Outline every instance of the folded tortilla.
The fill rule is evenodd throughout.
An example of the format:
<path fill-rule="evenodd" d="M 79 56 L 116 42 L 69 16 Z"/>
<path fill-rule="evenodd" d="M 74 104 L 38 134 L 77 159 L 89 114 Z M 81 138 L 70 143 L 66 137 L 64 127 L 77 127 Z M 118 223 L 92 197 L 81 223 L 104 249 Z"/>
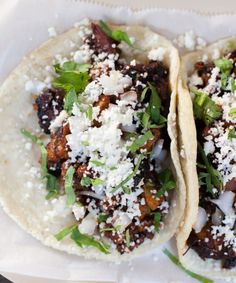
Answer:
<path fill-rule="evenodd" d="M 177 236 L 177 243 L 179 258 L 183 265 L 192 271 L 214 278 L 224 278 L 231 277 L 235 278 L 236 274 L 235 268 L 230 270 L 225 269 L 221 267 L 221 261 L 219 260 L 210 259 L 202 260 L 194 250 L 190 249 L 188 250 L 187 240 L 195 223 L 197 218 L 199 198 L 199 185 L 196 165 L 197 155 L 197 138 L 196 129 L 193 111 L 193 106 L 188 87 L 188 78 L 193 72 L 195 63 L 203 58 L 203 55 L 207 55 L 209 60 L 214 60 L 214 53 L 218 52 L 222 55 L 236 49 L 236 37 L 231 37 L 219 41 L 210 45 L 204 49 L 196 52 L 193 52 L 183 56 L 180 69 L 180 73 L 178 85 L 178 122 L 180 134 L 179 135 L 179 151 L 183 150 L 183 154 L 180 154 L 180 159 L 183 170 L 187 190 L 186 195 L 187 200 L 186 204 L 184 220 Z"/>
<path fill-rule="evenodd" d="M 179 69 L 179 59 L 178 52 L 167 39 L 142 26 L 119 26 L 118 28 L 127 32 L 129 36 L 135 38 L 135 56 L 129 47 L 122 50 L 126 58 L 141 60 L 147 56 L 147 52 L 154 48 L 161 47 L 165 48 L 165 64 L 169 67 L 170 75 L 170 85 L 172 92 L 171 96 L 170 111 L 168 117 L 168 130 L 171 141 L 171 154 L 177 181 L 177 188 L 173 195 L 172 204 L 166 218 L 164 230 L 155 235 L 154 239 L 143 244 L 129 254 L 121 255 L 116 251 L 108 255 L 104 255 L 94 248 L 90 247 L 80 249 L 69 237 L 61 241 L 57 241 L 54 236 L 57 232 L 73 223 L 73 218 L 71 212 L 65 205 L 65 196 L 61 196 L 57 199 L 50 201 L 45 200 L 46 189 L 40 175 L 39 153 L 38 148 L 30 146 L 21 135 L 20 128 L 39 131 L 39 127 L 36 114 L 32 108 L 33 99 L 25 89 L 26 82 L 31 78 L 44 79 L 50 71 L 46 66 L 52 66 L 56 56 L 65 57 L 78 46 L 82 44 L 82 39 L 78 36 L 83 24 L 49 40 L 27 56 L 22 61 L 9 76 L 0 88 L 0 103 L 2 110 L 0 114 L 1 126 L 0 133 L 1 137 L 0 142 L 0 202 L 6 213 L 26 231 L 46 245 L 72 254 L 81 255 L 90 258 L 113 260 L 120 260 L 127 259 L 151 250 L 172 237 L 176 231 L 183 214 L 185 203 L 185 186 L 177 150 L 176 101 L 177 78 Z"/>

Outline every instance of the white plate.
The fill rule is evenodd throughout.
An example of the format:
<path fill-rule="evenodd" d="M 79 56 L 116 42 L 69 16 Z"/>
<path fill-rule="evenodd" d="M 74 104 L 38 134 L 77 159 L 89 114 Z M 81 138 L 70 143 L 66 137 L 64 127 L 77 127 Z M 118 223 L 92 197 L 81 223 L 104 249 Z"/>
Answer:
<path fill-rule="evenodd" d="M 1 0 L 0 19 L 0 82 L 4 80 L 12 68 L 20 61 L 23 56 L 48 38 L 47 27 L 54 26 L 58 32 L 62 32 L 84 17 L 89 17 L 95 19 L 104 19 L 119 23 L 133 23 L 146 24 L 152 27 L 162 34 L 172 39 L 179 34 L 191 29 L 201 36 L 207 38 L 209 42 L 231 35 L 236 34 L 236 15 L 208 17 L 193 13 L 175 10 L 150 10 L 134 13 L 126 8 L 110 8 L 103 6 L 82 3 L 77 1 L 61 0 L 44 0 L 34 1 L 26 0 L 16 1 Z M 48 278 L 52 279 L 90 281 L 126 283 L 180 283 L 196 282 L 178 269 L 162 252 L 162 248 L 156 249 L 150 254 L 135 260 L 129 264 L 125 263 L 117 265 L 94 261 L 90 261 L 53 250 L 44 246 L 22 230 L 0 210 L 0 272 L 5 272 L 28 275 L 43 278 Z M 166 245 L 175 252 L 173 241 Z M 47 282 L 43 279 L 39 282 Z"/>

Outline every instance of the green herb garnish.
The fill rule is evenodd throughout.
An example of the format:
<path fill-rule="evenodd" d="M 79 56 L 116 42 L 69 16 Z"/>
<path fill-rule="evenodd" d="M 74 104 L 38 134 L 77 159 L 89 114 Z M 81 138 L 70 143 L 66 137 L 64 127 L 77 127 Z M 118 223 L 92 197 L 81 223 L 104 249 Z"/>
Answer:
<path fill-rule="evenodd" d="M 135 152 L 147 142 L 148 140 L 153 138 L 153 135 L 151 131 L 150 130 L 146 132 L 146 133 L 139 137 L 135 140 L 134 141 L 130 147 L 129 145 L 129 148 L 130 152 L 134 153 Z"/>
<path fill-rule="evenodd" d="M 61 241 L 63 239 L 72 232 L 73 229 L 77 227 L 77 224 L 74 224 L 70 226 L 65 228 L 55 235 L 55 238 L 59 241 Z"/>
<path fill-rule="evenodd" d="M 206 125 L 208 125 L 215 121 L 215 120 L 220 118 L 222 115 L 222 109 L 217 105 L 215 103 L 208 95 L 200 91 L 193 89 L 194 90 L 190 90 L 194 93 L 193 105 L 194 114 L 197 119 L 203 120 Z"/>
<path fill-rule="evenodd" d="M 72 166 L 70 166 L 67 170 L 65 177 L 65 192 L 67 196 L 67 206 L 73 205 L 75 203 L 76 199 L 75 193 L 73 187 L 73 177 L 75 172 L 75 168 Z"/>
<path fill-rule="evenodd" d="M 39 146 L 41 151 L 41 170 L 43 178 L 46 178 L 47 182 L 46 185 L 46 189 L 48 192 L 46 199 L 51 199 L 57 197 L 59 193 L 59 186 L 58 179 L 53 175 L 48 172 L 47 165 L 47 151 L 44 145 L 42 140 L 25 129 L 23 129 L 22 127 L 21 132 L 25 137 L 29 138 L 32 142 L 33 143 Z"/>
<path fill-rule="evenodd" d="M 236 132 L 234 128 L 230 129 L 229 130 L 228 135 L 228 139 L 233 140 L 231 139 L 236 138 Z"/>
<path fill-rule="evenodd" d="M 126 246 L 129 247 L 130 245 L 130 236 L 129 229 L 127 229 L 125 233 L 125 238 Z"/>
<path fill-rule="evenodd" d="M 104 181 L 98 178 L 93 179 L 87 176 L 83 176 L 80 182 L 81 185 L 85 187 L 94 186 L 102 185 L 104 182 Z"/>
<path fill-rule="evenodd" d="M 176 183 L 175 181 L 172 173 L 171 170 L 167 169 L 164 169 L 158 176 L 159 181 L 160 179 L 161 186 L 156 195 L 158 197 L 163 196 L 166 191 L 171 190 L 176 188 Z"/>
<path fill-rule="evenodd" d="M 104 166 L 105 164 L 104 163 L 97 160 L 90 160 L 91 164 L 92 163 L 98 167 Z"/>
<path fill-rule="evenodd" d="M 85 113 L 86 113 L 86 117 L 91 121 L 92 120 L 93 112 L 93 108 L 90 104 L 88 107 L 88 108 Z"/>
<path fill-rule="evenodd" d="M 64 108 L 68 114 L 71 114 L 73 107 L 74 103 L 78 102 L 78 97 L 74 88 L 69 89 L 65 96 L 64 103 Z"/>
<path fill-rule="evenodd" d="M 55 78 L 55 79 L 53 82 L 53 86 L 57 88 L 62 88 L 68 91 L 68 89 L 74 88 L 74 89 L 76 93 L 80 93 L 83 92 L 88 83 L 89 79 L 89 77 L 88 73 L 79 73 L 72 71 L 67 71 L 69 72 L 64 72 L 60 73 L 59 77 Z"/>
<path fill-rule="evenodd" d="M 99 23 L 99 24 L 102 29 L 107 35 L 108 36 L 116 41 L 120 42 L 123 41 L 130 46 L 132 46 L 132 42 L 131 42 L 129 37 L 127 33 L 123 31 L 119 30 L 114 30 L 112 31 L 104 21 L 100 20 Z"/>
<path fill-rule="evenodd" d="M 64 72 L 72 71 L 80 73 L 84 73 L 88 72 L 88 71 L 91 66 L 90 64 L 80 64 L 73 61 L 66 61 L 61 68 L 60 64 L 56 64 L 55 63 L 54 68 L 56 72 L 56 73 L 60 74 Z"/>
<path fill-rule="evenodd" d="M 73 229 L 71 235 L 71 239 L 80 247 L 86 247 L 91 246 L 96 248 L 102 252 L 106 254 L 109 254 L 109 250 L 110 246 L 107 244 L 100 241 L 95 240 L 93 237 L 86 235 L 81 234 L 78 228 L 77 227 Z"/>
<path fill-rule="evenodd" d="M 231 78 L 230 83 L 230 87 L 232 92 L 234 92 L 236 89 L 235 79 Z"/>
<path fill-rule="evenodd" d="M 215 66 L 216 66 L 220 69 L 221 77 L 221 88 L 224 90 L 227 84 L 227 80 L 230 75 L 231 71 L 233 67 L 233 64 L 231 60 L 226 58 L 222 58 L 214 61 Z"/>
<path fill-rule="evenodd" d="M 125 184 L 134 177 L 137 173 L 139 169 L 141 163 L 145 156 L 142 154 L 141 154 L 138 159 L 138 161 L 135 167 L 133 172 L 129 175 L 118 185 L 111 191 L 113 193 L 120 188 L 126 187 L 125 186 Z"/>
<path fill-rule="evenodd" d="M 203 162 L 206 167 L 206 172 L 200 172 L 199 175 L 199 183 L 203 185 L 206 185 L 207 191 L 213 195 L 214 195 L 213 191 L 213 187 L 215 187 L 221 190 L 223 187 L 223 182 L 222 178 L 220 174 L 210 163 L 200 143 L 198 143 L 198 152 L 200 155 Z"/>
<path fill-rule="evenodd" d="M 158 233 L 160 229 L 160 228 L 161 213 L 160 212 L 156 212 L 154 215 L 154 223 L 155 231 Z"/>
<path fill-rule="evenodd" d="M 100 213 L 98 216 L 98 221 L 99 223 L 103 222 L 107 222 L 106 221 L 108 218 L 110 216 L 104 213 Z"/>
<path fill-rule="evenodd" d="M 232 108 L 231 108 L 229 112 L 229 115 L 234 119 L 236 119 L 236 107 Z"/>
<path fill-rule="evenodd" d="M 213 283 L 213 280 L 212 280 L 208 278 L 193 272 L 185 268 L 180 262 L 169 250 L 165 248 L 163 251 L 164 254 L 168 256 L 168 257 L 174 264 L 191 277 L 199 281 L 199 282 L 206 283 Z"/>
<path fill-rule="evenodd" d="M 165 117 L 160 114 L 161 110 L 161 101 L 156 89 L 152 84 L 148 83 L 148 87 L 146 87 L 143 91 L 141 96 L 140 101 L 143 101 L 145 97 L 148 90 L 150 90 L 151 94 L 149 104 L 145 111 L 145 112 L 140 114 L 140 118 L 142 126 L 147 129 L 154 128 L 158 128 L 163 127 L 166 122 L 167 121 Z"/>

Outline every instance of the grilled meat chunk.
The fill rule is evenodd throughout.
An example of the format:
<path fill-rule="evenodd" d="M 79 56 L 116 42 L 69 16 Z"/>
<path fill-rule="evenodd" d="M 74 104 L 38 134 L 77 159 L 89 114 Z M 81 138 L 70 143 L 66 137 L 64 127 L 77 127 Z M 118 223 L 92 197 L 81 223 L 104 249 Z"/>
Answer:
<path fill-rule="evenodd" d="M 55 119 L 63 109 L 63 105 L 64 91 L 61 89 L 46 89 L 43 93 L 36 98 L 35 103 L 35 109 L 36 109 L 39 120 L 39 124 L 40 126 L 46 134 L 50 134 L 50 130 L 49 129 L 51 121 Z"/>
<path fill-rule="evenodd" d="M 111 38 L 107 36 L 107 35 L 98 24 L 92 23 L 91 26 L 92 30 L 92 34 L 86 39 L 86 43 L 88 43 L 90 47 L 90 49 L 94 50 L 95 55 L 97 55 L 103 52 L 110 54 L 114 54 L 119 53 L 119 51 L 115 44 L 118 43 Z"/>
<path fill-rule="evenodd" d="M 52 135 L 50 141 L 47 145 L 46 150 L 47 148 L 47 166 L 50 173 L 58 177 L 61 173 L 61 167 L 63 162 L 68 159 L 68 150 L 66 137 L 70 132 L 69 128 L 69 124 L 65 124 L 57 130 L 57 132 Z"/>

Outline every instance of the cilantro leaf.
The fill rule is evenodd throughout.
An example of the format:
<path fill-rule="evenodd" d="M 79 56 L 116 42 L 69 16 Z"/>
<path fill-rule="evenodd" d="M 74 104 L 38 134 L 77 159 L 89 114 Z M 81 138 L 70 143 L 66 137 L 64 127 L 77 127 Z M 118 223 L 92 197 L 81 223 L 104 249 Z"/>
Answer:
<path fill-rule="evenodd" d="M 91 121 L 92 120 L 93 112 L 93 108 L 90 104 L 88 107 L 88 108 L 85 113 L 87 118 Z"/>
<path fill-rule="evenodd" d="M 174 264 L 191 277 L 199 281 L 199 282 L 206 283 L 213 283 L 213 280 L 212 280 L 208 278 L 193 272 L 185 268 L 180 262 L 169 250 L 165 248 L 163 251 L 163 252 Z"/>
<path fill-rule="evenodd" d="M 193 107 L 195 118 L 202 120 L 203 120 L 206 125 L 208 125 L 215 121 L 213 120 L 219 119 L 222 115 L 222 109 L 217 105 L 215 103 L 208 95 L 200 91 L 194 89 L 190 91 L 195 94 L 194 95 L 193 103 Z"/>
<path fill-rule="evenodd" d="M 215 66 L 216 66 L 220 69 L 221 77 L 221 88 L 224 90 L 227 84 L 227 80 L 230 74 L 233 67 L 233 64 L 231 60 L 226 58 L 221 58 L 223 59 L 218 59 L 214 61 Z"/>
<path fill-rule="evenodd" d="M 152 84 L 148 83 L 149 88 L 151 91 L 151 95 L 149 105 L 149 109 L 151 118 L 154 123 L 158 124 L 159 122 L 160 116 L 161 102 L 160 98 L 157 93 L 156 89 Z"/>
<path fill-rule="evenodd" d="M 73 108 L 74 102 L 75 104 L 78 100 L 78 98 L 76 92 L 74 88 L 72 88 L 66 93 L 64 101 L 64 108 L 68 114 L 71 114 Z"/>
<path fill-rule="evenodd" d="M 236 138 L 236 132 L 234 128 L 230 129 L 229 130 L 228 135 L 228 139 L 233 140 L 231 139 Z"/>
<path fill-rule="evenodd" d="M 53 175 L 48 173 L 46 176 L 47 180 L 46 191 L 47 189 L 48 193 L 46 196 L 47 201 L 48 200 L 51 199 L 56 198 L 59 194 L 60 187 L 59 182 L 57 177 Z"/>
<path fill-rule="evenodd" d="M 82 186 L 87 187 L 91 186 L 89 185 L 96 186 L 101 185 L 105 182 L 104 181 L 98 178 L 93 179 L 87 176 L 83 176 L 80 182 Z"/>
<path fill-rule="evenodd" d="M 135 140 L 134 141 L 131 145 L 130 147 L 129 145 L 129 150 L 133 153 L 135 152 L 146 143 L 149 139 L 153 138 L 153 135 L 151 131 L 150 130 L 146 132 L 146 133 L 139 137 Z"/>
<path fill-rule="evenodd" d="M 68 91 L 68 89 L 74 88 L 74 89 L 76 93 L 80 93 L 83 92 L 88 83 L 89 79 L 89 77 L 88 73 L 84 73 L 80 72 L 80 73 L 73 71 L 67 71 L 63 72 L 60 72 L 60 73 L 59 77 L 55 78 L 53 82 L 53 86 L 57 88 L 62 88 Z"/>
<path fill-rule="evenodd" d="M 131 246 L 130 245 L 130 236 L 129 229 L 127 229 L 125 233 L 125 242 L 127 247 Z"/>
<path fill-rule="evenodd" d="M 230 87 L 232 92 L 234 92 L 236 90 L 236 86 L 235 79 L 231 78 L 230 83 Z"/>
<path fill-rule="evenodd" d="M 73 187 L 73 177 L 75 172 L 75 168 L 72 166 L 70 166 L 67 170 L 65 177 L 65 192 L 67 196 L 67 206 L 73 205 L 75 203 L 76 199 L 75 193 Z"/>
<path fill-rule="evenodd" d="M 77 224 L 74 224 L 70 226 L 65 228 L 55 235 L 55 238 L 59 241 L 61 241 L 63 239 L 72 232 L 73 229 L 77 227 Z"/>
<path fill-rule="evenodd" d="M 140 120 L 143 127 L 144 128 L 148 129 L 152 128 L 156 128 L 163 127 L 166 121 L 167 121 L 165 117 L 160 114 L 161 108 L 161 100 L 157 93 L 157 91 L 155 87 L 150 83 L 148 83 L 148 87 L 146 87 L 143 91 L 141 96 L 140 101 L 143 101 L 145 97 L 148 90 L 152 91 L 151 92 L 149 104 L 145 111 L 145 112 L 140 114 Z"/>
<path fill-rule="evenodd" d="M 162 196 L 167 190 L 171 190 L 176 188 L 176 183 L 175 181 L 172 173 L 171 170 L 167 169 L 164 169 L 158 176 L 159 181 L 160 179 L 161 186 L 156 195 L 158 197 Z"/>
<path fill-rule="evenodd" d="M 54 65 L 55 72 L 59 74 L 68 71 L 75 71 L 80 73 L 80 72 L 84 73 L 88 72 L 88 71 L 91 66 L 90 64 L 80 64 L 73 61 L 68 61 L 64 63 L 62 67 L 58 64 Z"/>
<path fill-rule="evenodd" d="M 155 231 L 158 232 L 159 232 L 160 228 L 161 213 L 160 212 L 156 212 L 154 215 L 154 223 Z"/>
<path fill-rule="evenodd" d="M 100 213 L 98 216 L 98 221 L 99 223 L 103 222 L 107 222 L 106 221 L 108 218 L 110 216 L 104 213 Z"/>
<path fill-rule="evenodd" d="M 109 251 L 110 246 L 107 244 L 100 241 L 95 240 L 93 237 L 87 235 L 81 234 L 78 228 L 76 226 L 72 231 L 71 235 L 71 239 L 80 247 L 86 247 L 91 246 L 96 248 L 102 252 L 106 254 L 107 254 L 111 253 Z"/>
<path fill-rule="evenodd" d="M 88 187 L 92 184 L 91 179 L 91 178 L 87 176 L 83 176 L 80 182 L 81 186 L 86 187 Z"/>
<path fill-rule="evenodd" d="M 106 34 L 108 36 L 116 41 L 120 42 L 123 41 L 128 45 L 131 47 L 132 45 L 132 43 L 127 33 L 121 30 L 114 30 L 112 31 L 104 21 L 100 20 L 99 23 L 99 24 L 102 29 Z"/>
<path fill-rule="evenodd" d="M 131 47 L 132 45 L 132 43 L 127 33 L 121 30 L 116 30 L 112 31 L 112 38 L 117 41 L 121 42 L 122 41 L 124 42 Z"/>
<path fill-rule="evenodd" d="M 229 112 L 229 115 L 234 119 L 236 119 L 236 107 L 232 108 L 231 108 Z"/>
<path fill-rule="evenodd" d="M 97 160 L 90 160 L 90 162 L 99 167 L 102 166 L 106 165 L 105 164 Z"/>
<path fill-rule="evenodd" d="M 220 174 L 210 163 L 202 147 L 198 141 L 198 152 L 203 162 L 206 167 L 206 172 L 199 174 L 200 182 L 201 183 L 206 185 L 207 191 L 211 193 L 213 196 L 213 187 L 217 187 L 216 188 L 221 190 L 223 187 L 223 182 L 222 178 Z M 202 179 L 204 179 L 205 177 L 205 181 L 206 182 L 202 183 Z"/>

